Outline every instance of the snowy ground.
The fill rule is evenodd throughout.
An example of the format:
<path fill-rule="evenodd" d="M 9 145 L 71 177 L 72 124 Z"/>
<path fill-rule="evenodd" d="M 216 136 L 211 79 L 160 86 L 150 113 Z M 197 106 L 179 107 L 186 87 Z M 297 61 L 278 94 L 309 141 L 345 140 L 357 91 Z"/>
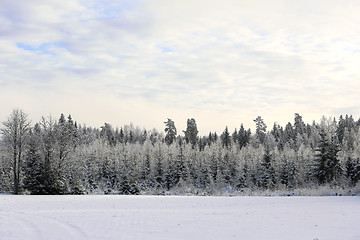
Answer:
<path fill-rule="evenodd" d="M 123 239 L 127 240 L 136 239 L 143 240 L 164 239 L 168 240 L 179 239 L 204 239 L 208 240 L 215 239 L 223 240 L 236 239 L 261 239 L 292 240 L 296 239 L 319 240 L 360 239 L 360 197 L 179 197 L 157 196 L 18 196 L 0 195 L 0 240 L 11 239 L 43 240 L 56 239 Z"/>

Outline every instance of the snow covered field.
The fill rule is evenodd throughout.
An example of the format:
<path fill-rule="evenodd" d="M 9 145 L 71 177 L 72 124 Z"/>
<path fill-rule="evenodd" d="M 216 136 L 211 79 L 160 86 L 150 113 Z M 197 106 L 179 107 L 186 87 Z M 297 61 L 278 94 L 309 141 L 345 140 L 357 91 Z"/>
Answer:
<path fill-rule="evenodd" d="M 43 240 L 58 239 L 139 239 L 143 240 L 164 239 L 168 240 L 179 239 L 217 239 L 221 240 L 238 239 L 277 239 L 296 239 L 319 240 L 360 239 L 360 197 L 187 197 L 165 196 L 20 196 L 0 195 L 0 240 L 11 239 Z"/>

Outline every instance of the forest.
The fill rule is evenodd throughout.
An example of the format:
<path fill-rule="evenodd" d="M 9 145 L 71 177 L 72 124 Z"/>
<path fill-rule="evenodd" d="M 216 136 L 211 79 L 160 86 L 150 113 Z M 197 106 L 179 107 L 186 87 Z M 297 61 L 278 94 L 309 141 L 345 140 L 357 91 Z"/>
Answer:
<path fill-rule="evenodd" d="M 2 123 L 0 129 L 1 138 L 0 145 L 0 192 L 15 194 L 178 194 L 209 195 L 234 194 L 246 191 L 261 191 L 292 190 L 302 188 L 308 189 L 326 186 L 352 190 L 360 180 L 360 120 L 354 120 L 353 116 L 323 117 L 319 122 L 305 123 L 300 114 L 295 112 L 293 122 L 288 122 L 285 127 L 275 123 L 269 128 L 260 115 L 254 120 L 254 132 L 239 123 L 239 129 L 229 130 L 227 126 L 222 133 L 211 132 L 205 136 L 199 136 L 195 118 L 188 119 L 186 129 L 180 132 L 170 118 L 164 121 L 163 131 L 142 129 L 131 124 L 114 128 L 109 122 L 98 128 L 89 127 L 80 125 L 69 115 L 60 114 L 58 119 L 48 116 L 33 124 L 26 113 L 19 109 L 14 109 Z"/>

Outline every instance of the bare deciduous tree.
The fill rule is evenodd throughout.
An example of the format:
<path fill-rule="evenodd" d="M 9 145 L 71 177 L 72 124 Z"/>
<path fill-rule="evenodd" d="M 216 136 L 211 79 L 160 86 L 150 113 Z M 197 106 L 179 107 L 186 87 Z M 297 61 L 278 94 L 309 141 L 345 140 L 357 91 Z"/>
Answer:
<path fill-rule="evenodd" d="M 19 109 L 14 109 L 8 118 L 3 124 L 4 127 L 0 130 L 3 135 L 4 141 L 7 145 L 12 157 L 11 157 L 13 169 L 13 194 L 19 194 L 20 177 L 23 154 L 25 147 L 27 136 L 29 132 L 30 128 L 30 122 L 26 113 Z"/>

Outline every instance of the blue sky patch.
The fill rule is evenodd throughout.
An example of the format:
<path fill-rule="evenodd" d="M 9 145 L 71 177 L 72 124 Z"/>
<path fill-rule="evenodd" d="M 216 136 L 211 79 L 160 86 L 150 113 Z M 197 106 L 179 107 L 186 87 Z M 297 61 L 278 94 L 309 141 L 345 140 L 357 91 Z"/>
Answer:
<path fill-rule="evenodd" d="M 37 49 L 37 48 L 27 44 L 21 43 L 16 43 L 16 46 L 19 48 L 29 51 L 36 51 Z"/>
<path fill-rule="evenodd" d="M 20 42 L 19 42 L 15 44 L 17 47 L 23 49 L 27 51 L 46 51 L 49 47 L 54 46 L 65 48 L 65 44 L 62 42 L 58 42 L 42 43 L 42 44 L 38 46 L 24 43 Z"/>

